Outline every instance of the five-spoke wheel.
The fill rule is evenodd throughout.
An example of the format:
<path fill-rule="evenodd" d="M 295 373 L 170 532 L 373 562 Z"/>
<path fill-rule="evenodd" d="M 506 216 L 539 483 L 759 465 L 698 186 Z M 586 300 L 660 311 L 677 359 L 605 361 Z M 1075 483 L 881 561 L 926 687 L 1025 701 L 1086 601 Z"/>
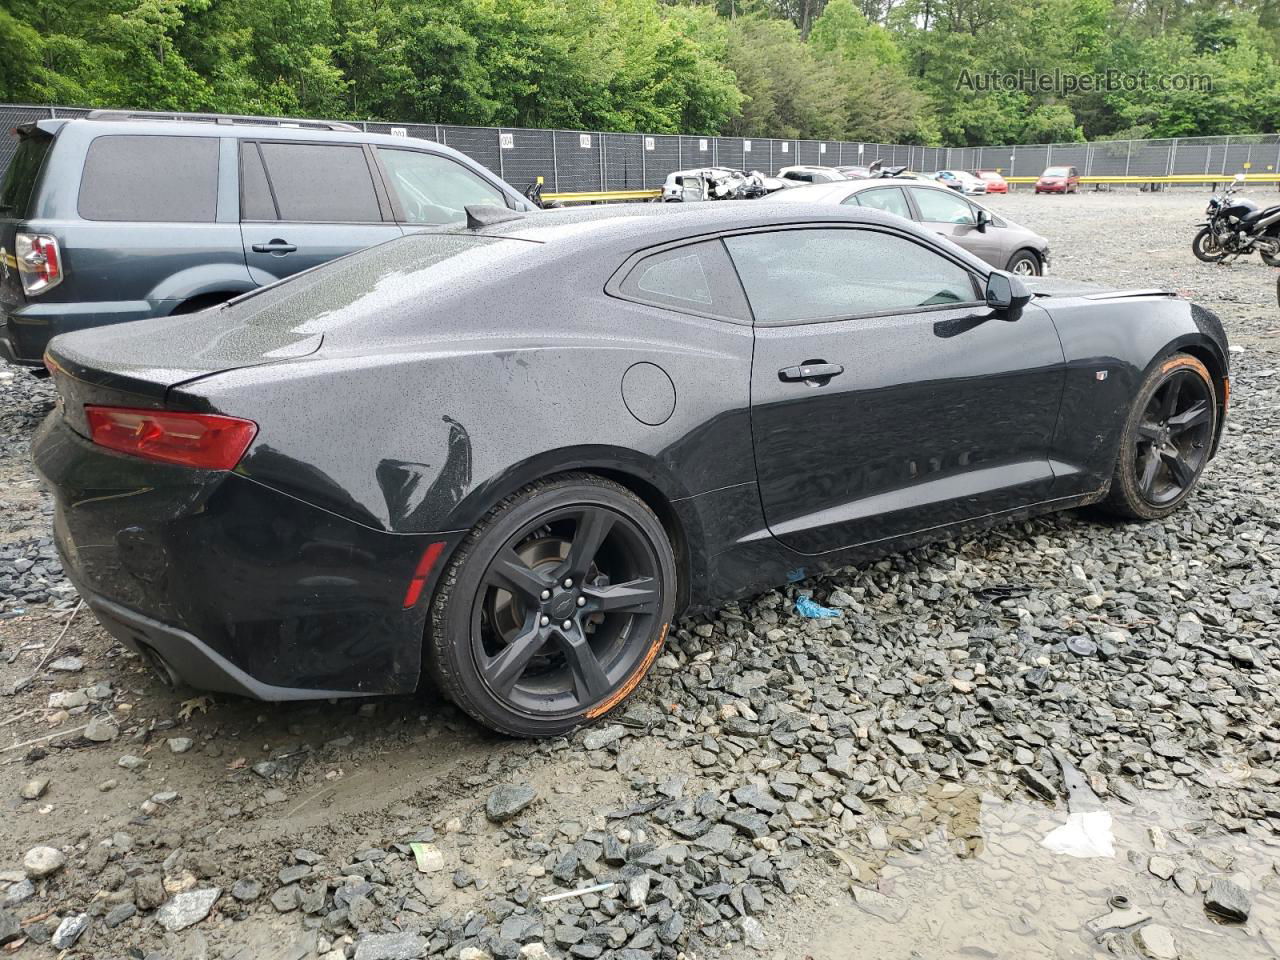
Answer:
<path fill-rule="evenodd" d="M 1108 505 L 1125 516 L 1150 520 L 1165 516 L 1184 501 L 1196 485 L 1212 449 L 1218 421 L 1217 397 L 1208 371 L 1198 359 L 1182 353 L 1161 362 L 1145 379 L 1127 420 Z"/>
<path fill-rule="evenodd" d="M 594 476 L 568 476 L 532 485 L 494 508 L 459 549 L 433 603 L 433 666 L 444 690 L 466 711 L 493 728 L 519 736 L 553 736 L 602 715 L 621 702 L 642 679 L 660 647 L 674 607 L 675 566 L 671 547 L 660 521 L 644 503 L 622 487 Z"/>

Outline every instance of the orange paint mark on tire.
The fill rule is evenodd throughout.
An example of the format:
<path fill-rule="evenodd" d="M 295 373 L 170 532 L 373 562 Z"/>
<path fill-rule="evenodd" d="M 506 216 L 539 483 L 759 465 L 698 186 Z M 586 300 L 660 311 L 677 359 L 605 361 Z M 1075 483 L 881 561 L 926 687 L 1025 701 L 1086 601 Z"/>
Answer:
<path fill-rule="evenodd" d="M 585 715 L 587 719 L 594 719 L 608 712 L 631 693 L 644 677 L 664 642 L 670 625 L 665 622 L 657 638 L 633 673 L 622 685 L 618 690 L 603 702 L 587 711 Z"/>

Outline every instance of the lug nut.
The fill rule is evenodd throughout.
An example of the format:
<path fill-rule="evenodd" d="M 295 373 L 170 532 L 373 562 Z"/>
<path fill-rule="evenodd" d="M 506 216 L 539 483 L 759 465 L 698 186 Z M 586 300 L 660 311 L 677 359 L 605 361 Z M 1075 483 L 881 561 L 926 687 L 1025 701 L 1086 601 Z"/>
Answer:
<path fill-rule="evenodd" d="M 543 601 L 549 600 L 552 594 L 549 589 L 545 589 L 541 592 L 540 596 Z"/>
<path fill-rule="evenodd" d="M 586 602 L 586 598 L 582 596 L 579 596 L 576 602 L 579 607 L 585 606 Z"/>
<path fill-rule="evenodd" d="M 563 582 L 563 586 L 566 588 L 570 588 L 573 586 L 573 582 L 571 578 L 566 578 Z"/>
<path fill-rule="evenodd" d="M 549 616 L 543 615 L 540 619 L 540 626 L 547 626 L 550 621 Z"/>
<path fill-rule="evenodd" d="M 572 625 L 572 621 L 568 620 L 564 620 L 562 624 L 563 629 L 567 630 L 571 629 Z"/>

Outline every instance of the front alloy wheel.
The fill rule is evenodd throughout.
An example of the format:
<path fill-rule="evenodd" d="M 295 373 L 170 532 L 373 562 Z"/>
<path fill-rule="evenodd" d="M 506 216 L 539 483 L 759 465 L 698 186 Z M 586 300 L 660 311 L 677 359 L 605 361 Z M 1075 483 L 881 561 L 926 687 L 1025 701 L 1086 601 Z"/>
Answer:
<path fill-rule="evenodd" d="M 473 717 L 496 730 L 518 736 L 553 736 L 600 717 L 622 702 L 644 676 L 659 651 L 674 609 L 675 558 L 660 521 L 644 503 L 619 485 L 593 476 L 570 476 L 533 485 L 504 501 L 485 518 L 459 550 L 433 603 L 433 664 L 443 690 Z"/>
<path fill-rule="evenodd" d="M 1198 359 L 1181 353 L 1159 364 L 1145 380 L 1127 422 L 1109 500 L 1114 511 L 1130 518 L 1158 519 L 1172 512 L 1188 497 L 1196 485 L 1210 455 L 1217 426 L 1218 411 L 1217 400 L 1208 371 Z"/>

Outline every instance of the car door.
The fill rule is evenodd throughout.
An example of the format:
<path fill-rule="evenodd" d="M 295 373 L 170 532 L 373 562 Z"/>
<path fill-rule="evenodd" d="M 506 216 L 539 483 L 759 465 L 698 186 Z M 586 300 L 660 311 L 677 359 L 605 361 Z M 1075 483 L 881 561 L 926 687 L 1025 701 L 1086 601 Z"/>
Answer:
<path fill-rule="evenodd" d="M 388 189 L 395 218 L 408 233 L 466 221 L 465 207 L 469 205 L 510 206 L 504 191 L 451 157 L 425 150 L 378 146 L 374 150 Z"/>
<path fill-rule="evenodd" d="M 310 268 L 359 249 L 401 236 L 403 231 L 393 220 L 390 204 L 371 167 L 371 158 L 363 144 L 282 140 L 242 141 L 240 153 L 241 204 L 241 233 L 246 263 L 256 283 L 265 284 Z"/>
<path fill-rule="evenodd" d="M 977 210 L 970 202 L 954 193 L 935 188 L 912 186 L 907 189 L 916 211 L 916 218 L 923 227 L 949 239 L 997 268 L 1004 269 L 1007 261 L 998 231 L 989 226 L 984 230 L 978 228 Z"/>
<path fill-rule="evenodd" d="M 751 399 L 752 434 L 761 499 L 772 535 L 797 552 L 815 554 L 889 539 L 1046 500 L 1055 477 L 1047 456 L 1064 383 L 1063 352 L 1050 317 L 1032 306 L 1015 322 L 1002 321 L 979 297 L 981 279 L 945 251 L 883 227 L 826 225 L 744 233 L 724 239 L 750 300 L 756 332 Z"/>

